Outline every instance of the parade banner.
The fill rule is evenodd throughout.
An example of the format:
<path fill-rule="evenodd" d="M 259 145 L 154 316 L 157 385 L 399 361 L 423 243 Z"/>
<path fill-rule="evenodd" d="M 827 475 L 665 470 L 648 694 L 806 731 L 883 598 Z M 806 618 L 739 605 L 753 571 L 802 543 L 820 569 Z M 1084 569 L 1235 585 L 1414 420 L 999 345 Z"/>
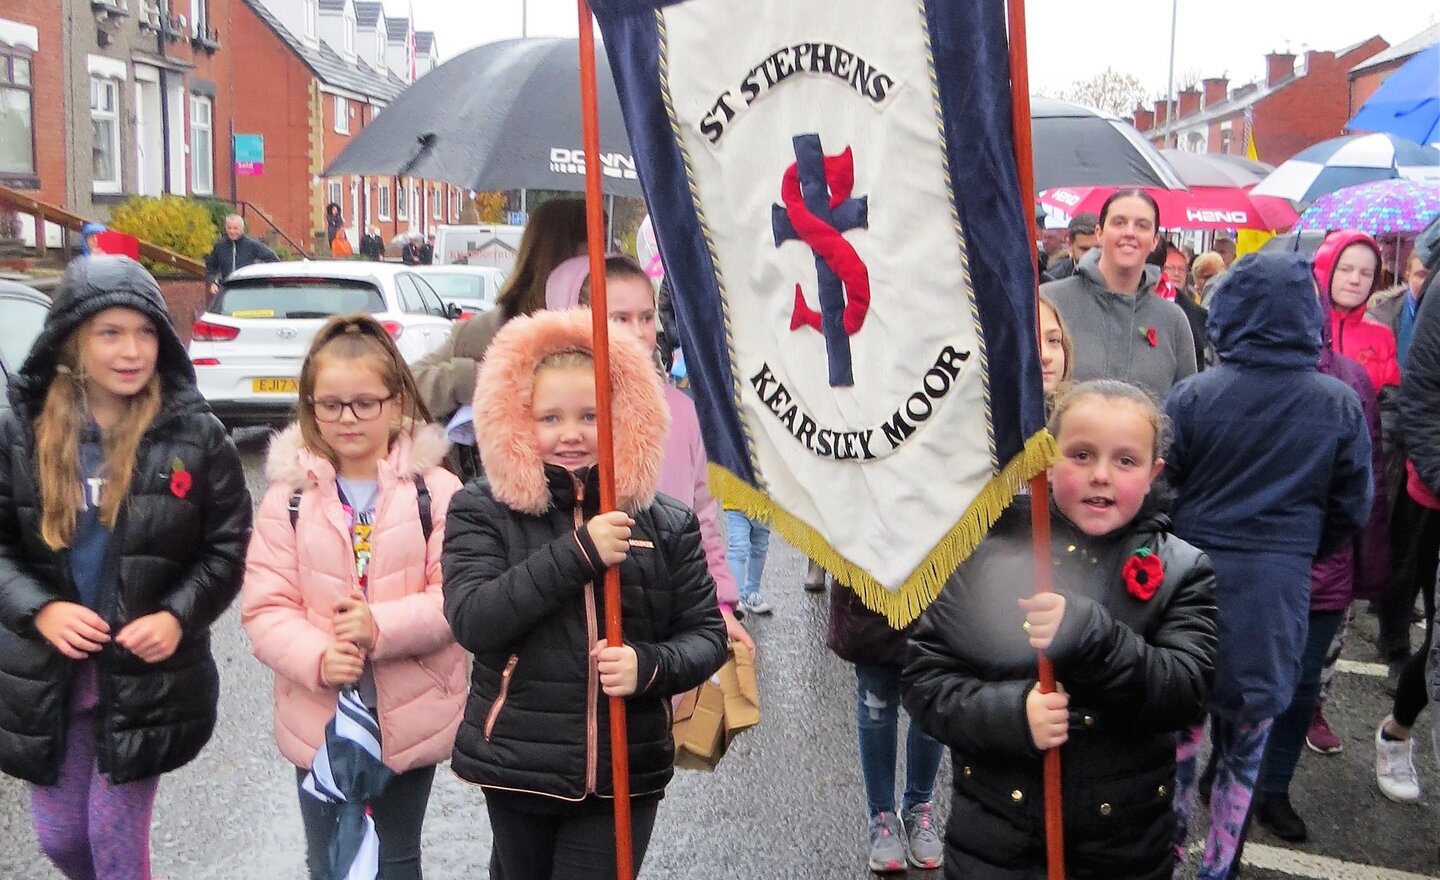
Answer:
<path fill-rule="evenodd" d="M 1054 445 L 1045 432 L 1035 334 L 1031 207 L 1020 204 L 1011 130 L 1006 30 L 1003 2 L 832 0 L 595 0 L 634 155 L 659 242 L 711 461 L 712 490 L 725 504 L 768 522 L 899 627 L 915 618 L 1025 483 L 1046 465 Z"/>

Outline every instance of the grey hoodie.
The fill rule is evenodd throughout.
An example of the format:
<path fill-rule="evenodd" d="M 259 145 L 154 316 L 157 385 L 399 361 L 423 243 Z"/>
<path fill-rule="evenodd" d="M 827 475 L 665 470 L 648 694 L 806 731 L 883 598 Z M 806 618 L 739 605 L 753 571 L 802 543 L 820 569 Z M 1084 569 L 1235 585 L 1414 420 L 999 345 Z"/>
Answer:
<path fill-rule="evenodd" d="M 1076 382 L 1099 378 L 1123 380 L 1146 388 L 1162 399 L 1172 385 L 1196 372 L 1195 348 L 1187 317 L 1177 305 L 1159 298 L 1153 291 L 1160 276 L 1160 267 L 1146 265 L 1140 290 L 1133 294 L 1112 292 L 1107 289 L 1098 267 L 1100 250 L 1095 248 L 1082 259 L 1073 276 L 1042 285 L 1040 290 L 1054 301 L 1072 337 L 1074 357 L 1072 377 Z M 1152 347 L 1146 339 L 1148 328 L 1155 328 L 1156 344 Z"/>

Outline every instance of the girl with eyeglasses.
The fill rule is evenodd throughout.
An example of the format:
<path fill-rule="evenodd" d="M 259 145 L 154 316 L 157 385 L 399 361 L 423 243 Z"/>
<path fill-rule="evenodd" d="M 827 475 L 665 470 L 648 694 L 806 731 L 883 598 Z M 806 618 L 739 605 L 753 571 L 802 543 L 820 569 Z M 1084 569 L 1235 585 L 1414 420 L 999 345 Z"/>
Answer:
<path fill-rule="evenodd" d="M 298 421 L 272 441 L 266 471 L 272 482 L 259 508 L 242 591 L 242 620 L 257 659 L 275 671 L 275 733 L 281 753 L 296 766 L 297 784 L 302 784 L 324 738 L 340 689 L 354 689 L 379 723 L 383 763 L 394 773 L 381 795 L 369 803 L 379 840 L 380 880 L 419 880 L 421 829 L 437 763 L 449 757 L 466 698 L 465 654 L 455 642 L 443 613 L 440 562 L 448 505 L 461 482 L 441 465 L 449 446 L 440 427 L 430 424 L 415 382 L 388 333 L 370 316 L 332 318 L 317 335 L 300 371 Z M 335 810 L 302 790 L 299 795 L 311 879 L 328 877 L 329 849 L 335 828 Z"/>

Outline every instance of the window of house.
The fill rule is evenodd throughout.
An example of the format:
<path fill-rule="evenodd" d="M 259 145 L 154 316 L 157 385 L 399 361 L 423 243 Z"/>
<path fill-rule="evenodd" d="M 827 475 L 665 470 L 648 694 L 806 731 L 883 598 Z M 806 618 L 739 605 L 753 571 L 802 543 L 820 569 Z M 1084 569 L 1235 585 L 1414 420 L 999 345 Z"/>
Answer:
<path fill-rule="evenodd" d="M 343 54 L 348 58 L 355 56 L 355 33 L 356 23 L 353 18 L 346 17 L 343 22 L 342 28 Z"/>
<path fill-rule="evenodd" d="M 213 131 L 213 104 L 209 97 L 198 95 L 192 95 L 190 105 L 190 139 L 191 189 L 193 193 L 208 195 L 214 192 Z"/>
<path fill-rule="evenodd" d="M 343 181 L 339 179 L 333 179 L 328 181 L 327 194 L 327 205 L 333 203 L 341 206 L 343 211 L 344 204 L 343 185 Z"/>
<path fill-rule="evenodd" d="M 92 190 L 97 193 L 121 193 L 121 176 L 119 126 L 119 86 L 115 80 L 93 76 L 90 79 L 90 96 L 92 127 Z"/>
<path fill-rule="evenodd" d="M 435 219 L 442 219 L 445 203 L 440 187 L 435 187 L 432 191 L 432 217 Z"/>
<path fill-rule="evenodd" d="M 391 187 L 389 181 L 381 181 L 378 185 L 378 217 L 382 220 L 389 220 L 391 211 Z"/>
<path fill-rule="evenodd" d="M 348 100 L 340 96 L 334 96 L 334 129 L 336 133 L 343 134 L 350 134 L 349 121 L 349 104 Z"/>
<path fill-rule="evenodd" d="M 307 40 L 312 42 L 318 39 L 318 0 L 303 0 L 304 10 L 304 26 L 305 30 L 304 35 Z"/>
<path fill-rule="evenodd" d="M 418 220 L 423 220 L 422 208 L 419 199 L 419 192 L 415 183 L 411 181 L 408 186 L 408 190 L 409 194 L 408 199 L 410 203 L 410 213 Z"/>
<path fill-rule="evenodd" d="M 461 214 L 460 190 L 457 188 L 452 191 L 453 204 L 452 207 L 452 219 L 458 222 Z"/>
<path fill-rule="evenodd" d="M 36 174 L 35 159 L 33 86 L 31 75 L 30 53 L 0 46 L 0 174 L 23 176 L 28 179 L 34 179 Z"/>
<path fill-rule="evenodd" d="M 396 211 L 397 219 L 406 220 L 409 216 L 408 205 L 409 201 L 405 184 L 401 181 L 396 198 Z"/>
<path fill-rule="evenodd" d="M 208 28 L 208 11 L 206 7 L 207 0 L 190 0 L 191 20 L 191 33 L 196 36 L 203 36 Z"/>

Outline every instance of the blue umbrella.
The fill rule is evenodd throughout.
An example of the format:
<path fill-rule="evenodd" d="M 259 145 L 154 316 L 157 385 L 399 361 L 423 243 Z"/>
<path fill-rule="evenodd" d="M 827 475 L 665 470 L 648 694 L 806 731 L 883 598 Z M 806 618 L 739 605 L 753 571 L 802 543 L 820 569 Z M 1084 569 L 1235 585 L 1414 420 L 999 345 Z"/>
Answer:
<path fill-rule="evenodd" d="M 1388 132 L 1422 144 L 1440 142 L 1440 42 L 1415 54 L 1403 65 L 1392 73 L 1346 125 L 1346 130 Z"/>
<path fill-rule="evenodd" d="M 392 773 L 381 761 L 380 728 L 376 718 L 353 689 L 347 688 L 340 693 L 335 717 L 326 725 L 325 739 L 302 786 L 303 790 L 322 802 L 336 805 L 336 825 L 329 849 L 331 865 L 327 880 L 374 880 L 378 875 L 378 839 L 366 803 L 382 793 Z"/>
<path fill-rule="evenodd" d="M 1440 181 L 1440 150 L 1391 134 L 1378 133 L 1332 138 L 1305 149 L 1280 165 L 1250 191 L 1252 196 L 1273 196 L 1308 205 L 1321 195 L 1350 186 L 1373 181 L 1399 178 Z"/>

